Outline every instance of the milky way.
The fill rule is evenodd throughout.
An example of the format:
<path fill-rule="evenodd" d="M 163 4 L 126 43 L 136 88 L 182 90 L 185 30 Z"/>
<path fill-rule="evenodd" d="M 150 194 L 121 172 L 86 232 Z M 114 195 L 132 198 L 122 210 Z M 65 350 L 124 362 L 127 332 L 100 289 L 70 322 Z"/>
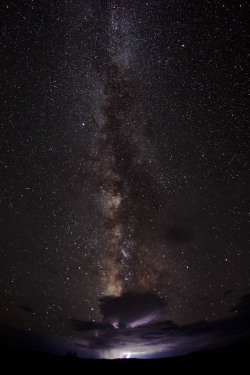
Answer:
<path fill-rule="evenodd" d="M 246 3 L 236 1 L 229 5 L 220 2 L 196 1 L 56 1 L 46 4 L 39 1 L 2 1 L 3 21 L 1 31 L 3 50 L 3 119 L 1 126 L 2 243 L 1 248 L 1 323 L 31 331 L 70 335 L 72 319 L 99 324 L 104 318 L 99 305 L 111 301 L 144 300 L 148 295 L 150 301 L 160 301 L 165 308 L 141 314 L 136 319 L 144 322 L 151 317 L 163 321 L 167 319 L 179 324 L 192 324 L 201 320 L 207 322 L 228 318 L 237 313 L 238 302 L 249 294 L 249 257 L 247 235 L 247 99 Z"/>
<path fill-rule="evenodd" d="M 103 278 L 103 293 L 118 295 L 123 291 L 132 290 L 148 289 L 157 290 L 157 280 L 161 271 L 161 263 L 155 256 L 154 263 L 154 269 L 152 269 L 151 255 L 154 247 L 158 247 L 157 252 L 162 244 L 152 239 L 152 217 L 160 214 L 160 200 L 156 197 L 157 187 L 151 173 L 152 168 L 148 161 L 148 144 L 144 132 L 143 115 L 138 104 L 141 100 L 139 93 L 140 87 L 131 74 L 130 64 L 134 57 L 131 46 L 130 23 L 131 14 L 127 9 L 126 14 L 127 20 L 123 15 L 124 10 L 115 3 L 111 3 L 106 28 L 107 45 L 105 51 L 105 61 L 98 66 L 97 70 L 102 88 L 102 95 L 96 104 L 100 117 L 98 122 L 100 137 L 98 145 L 96 165 L 96 175 L 100 182 L 101 190 L 97 200 L 100 209 L 100 213 L 104 218 L 101 224 L 98 242 L 105 274 Z M 162 292 L 165 292 L 162 283 Z"/>

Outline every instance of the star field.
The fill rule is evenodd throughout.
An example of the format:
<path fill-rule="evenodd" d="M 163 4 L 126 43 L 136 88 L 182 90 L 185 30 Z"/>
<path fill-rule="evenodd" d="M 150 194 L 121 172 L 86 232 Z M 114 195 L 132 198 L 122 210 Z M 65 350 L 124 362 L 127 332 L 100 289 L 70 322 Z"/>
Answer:
<path fill-rule="evenodd" d="M 246 16 L 246 2 L 187 1 L 92 1 L 68 0 L 45 3 L 41 1 L 4 1 L 0 4 L 3 17 L 1 32 L 2 60 L 1 183 L 1 206 L 0 323 L 40 333 L 59 335 L 72 335 L 69 321 L 73 318 L 91 322 L 100 322 L 103 318 L 99 308 L 100 299 L 110 296 L 120 297 L 125 293 L 151 293 L 168 305 L 158 320 L 170 320 L 180 325 L 228 318 L 238 313 L 234 309 L 249 289 L 249 252 L 247 233 L 248 199 L 247 79 Z"/>

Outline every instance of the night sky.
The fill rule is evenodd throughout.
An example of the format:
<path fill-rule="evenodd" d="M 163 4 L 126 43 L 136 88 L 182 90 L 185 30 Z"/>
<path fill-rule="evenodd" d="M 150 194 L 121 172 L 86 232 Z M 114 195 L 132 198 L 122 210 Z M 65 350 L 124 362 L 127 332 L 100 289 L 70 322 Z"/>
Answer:
<path fill-rule="evenodd" d="M 2 0 L 1 5 L 1 145 L 0 164 L 1 192 L 0 333 L 9 339 L 43 337 L 49 350 L 57 339 L 66 346 L 76 347 L 80 354 L 101 357 L 173 355 L 184 348 L 190 333 L 195 331 L 208 346 L 213 344 L 213 338 L 204 338 L 203 333 L 230 329 L 249 312 L 250 280 L 248 234 L 248 115 L 247 9 L 246 1 L 212 1 L 64 0 L 43 1 L 35 0 Z M 236 335 L 250 330 L 249 325 Z"/>

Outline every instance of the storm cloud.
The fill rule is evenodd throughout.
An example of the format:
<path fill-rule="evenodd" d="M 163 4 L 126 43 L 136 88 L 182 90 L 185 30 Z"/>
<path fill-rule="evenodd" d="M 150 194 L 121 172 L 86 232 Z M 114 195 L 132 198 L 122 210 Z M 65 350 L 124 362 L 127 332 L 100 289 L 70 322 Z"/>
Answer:
<path fill-rule="evenodd" d="M 152 293 L 142 293 L 138 294 L 127 292 L 118 297 L 111 296 L 107 296 L 100 299 L 100 311 L 103 317 L 103 321 L 112 324 L 115 328 L 122 327 L 131 327 L 131 328 L 148 323 L 165 312 L 166 308 L 166 303 L 161 298 L 156 295 Z"/>

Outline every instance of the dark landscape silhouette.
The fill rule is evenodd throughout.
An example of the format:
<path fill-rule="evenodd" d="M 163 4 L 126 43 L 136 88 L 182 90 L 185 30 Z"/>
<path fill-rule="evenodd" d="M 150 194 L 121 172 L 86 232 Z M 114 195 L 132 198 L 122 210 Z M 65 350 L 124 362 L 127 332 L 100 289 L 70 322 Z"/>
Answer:
<path fill-rule="evenodd" d="M 98 369 L 102 370 L 109 369 L 135 369 L 142 370 L 151 368 L 157 370 L 163 368 L 167 371 L 183 370 L 188 369 L 203 371 L 203 370 L 234 369 L 240 372 L 248 363 L 250 344 L 250 338 L 222 347 L 191 353 L 186 355 L 167 358 L 145 359 L 130 358 L 128 359 L 115 359 L 111 360 L 107 359 L 79 358 L 76 352 L 66 352 L 64 356 L 57 355 L 39 351 L 29 350 L 9 345 L 0 345 L 0 356 L 2 365 L 6 365 L 10 369 L 15 366 L 28 372 L 37 369 L 50 369 L 74 371 L 81 371 L 89 369 L 93 370 Z"/>

